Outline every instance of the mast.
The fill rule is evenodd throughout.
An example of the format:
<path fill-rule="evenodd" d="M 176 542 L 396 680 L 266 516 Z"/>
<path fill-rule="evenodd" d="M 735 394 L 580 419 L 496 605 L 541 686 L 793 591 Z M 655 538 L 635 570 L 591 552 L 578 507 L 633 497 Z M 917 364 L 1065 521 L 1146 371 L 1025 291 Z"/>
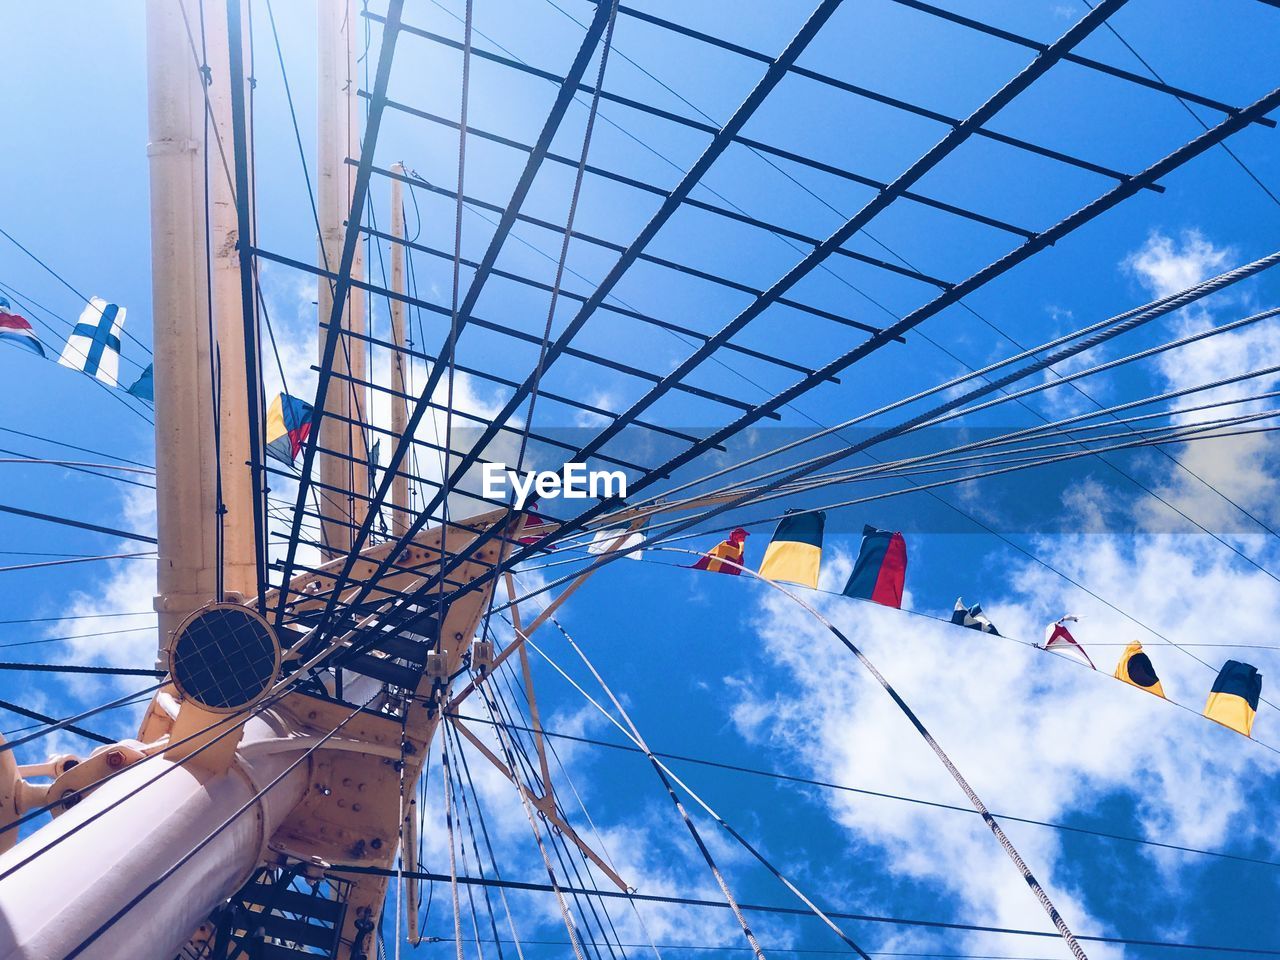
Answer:
<path fill-rule="evenodd" d="M 234 200 L 230 177 L 230 78 L 225 20 L 220 13 L 206 17 L 204 42 L 210 74 L 209 107 L 212 115 L 206 144 L 205 94 L 179 5 L 163 0 L 152 0 L 147 4 L 149 144 L 151 200 L 157 489 L 159 646 L 162 650 L 170 633 L 189 612 L 218 597 L 220 590 L 247 596 L 256 592 L 252 480 L 244 466 L 249 452 L 245 386 L 245 354 L 240 312 L 240 280 Z M 215 408 L 214 367 L 219 366 L 221 405 Z M 219 477 L 224 517 L 219 522 Z M 206 209 L 206 163 L 210 204 Z M 209 437 L 219 437 L 221 454 Z"/>
<path fill-rule="evenodd" d="M 358 337 L 365 332 L 364 294 L 353 288 L 342 314 L 342 326 L 357 336 L 340 336 L 334 355 L 319 433 L 319 508 L 325 560 L 348 554 L 366 510 L 368 456 L 363 425 L 367 417 L 367 395 L 359 384 L 366 381 L 366 343 Z M 359 131 L 356 92 L 356 17 L 352 0 L 317 0 L 317 197 L 319 224 L 319 267 L 335 272 L 340 262 L 354 190 L 355 170 L 346 160 L 359 155 Z M 316 283 L 321 360 L 333 306 L 332 286 L 323 279 Z M 358 245 L 352 267 L 353 279 L 363 276 L 363 247 Z"/>
<path fill-rule="evenodd" d="M 246 385 L 246 354 L 237 245 L 239 240 L 232 178 L 231 65 L 226 8 L 212 3 L 195 30 L 208 61 L 208 146 L 204 87 L 181 5 L 168 0 L 148 0 L 146 9 L 152 234 L 159 597 L 161 650 L 186 614 L 219 597 L 247 599 L 257 591 Z M 171 683 L 154 698 L 139 739 L 108 745 L 70 765 L 90 785 L 116 773 L 96 791 L 55 808 L 55 819 L 0 856 L 0 956 L 29 960 L 66 956 L 82 944 L 84 960 L 124 957 L 173 957 L 195 928 L 268 856 L 267 842 L 307 792 L 312 769 L 304 747 L 289 739 L 302 725 L 288 712 L 264 711 L 247 719 L 223 717 L 201 743 L 224 731 L 225 750 L 196 757 L 178 751 L 180 736 L 215 716 L 176 699 Z M 166 736 L 148 736 L 157 716 L 171 725 Z"/>
<path fill-rule="evenodd" d="M 281 955 L 291 943 L 324 944 L 336 960 L 366 960 L 376 950 L 378 925 L 407 815 L 405 797 L 421 776 L 440 724 L 498 665 L 489 642 L 472 643 L 492 598 L 492 573 L 509 554 L 514 521 L 505 507 L 418 532 L 409 543 L 365 544 L 357 557 L 360 581 L 349 576 L 350 527 L 362 519 L 354 497 L 327 500 L 326 519 L 338 534 L 337 557 L 264 594 L 259 608 L 274 611 L 288 597 L 294 622 L 326 614 L 327 603 L 356 610 L 368 585 L 377 608 L 305 654 L 291 629 L 288 668 L 280 632 L 251 608 L 230 602 L 199 610 L 219 593 L 219 562 L 242 600 L 258 588 L 253 534 L 244 553 L 230 553 L 255 523 L 254 472 L 246 470 L 254 415 L 245 397 L 257 397 L 253 296 L 244 233 L 251 231 L 245 86 L 241 40 L 245 0 L 225 0 L 226 22 L 214 3 L 198 34 L 218 96 L 209 95 L 211 145 L 205 149 L 206 93 L 181 3 L 147 0 L 155 276 L 158 508 L 160 515 L 161 583 L 168 675 L 148 707 L 136 737 L 108 744 L 50 774 L 51 784 L 32 784 L 15 764 L 1 826 L 47 802 L 56 819 L 0 854 L 0 958 L 162 959 L 236 947 L 237 955 Z M 352 190 L 344 158 L 354 145 L 352 7 L 320 0 L 322 250 L 336 264 Z M 322 457 L 322 466 L 340 470 L 337 492 L 365 495 L 364 405 L 349 382 L 338 380 L 354 426 L 337 419 L 350 458 Z M 260 866 L 290 885 L 297 872 L 316 882 L 302 899 L 326 906 L 313 916 L 259 895 Z M 549 783 L 539 795 L 520 793 L 528 805 L 625 889 L 560 816 Z M 347 702 L 301 685 L 321 668 L 355 675 L 364 692 Z M 365 378 L 362 341 L 344 337 L 337 368 Z M 345 149 L 327 150 L 337 104 L 346 107 Z M 363 305 L 353 298 L 343 320 L 349 330 L 364 331 Z M 405 340 L 403 306 L 393 316 L 395 343 Z M 437 581 L 457 591 L 444 601 L 428 588 Z M 407 415 L 401 398 L 392 423 L 403 434 Z M 393 381 L 404 391 L 406 363 L 393 365 Z M 469 671 L 468 690 L 454 696 L 452 682 Z M 515 781 L 500 757 L 487 757 Z"/>
<path fill-rule="evenodd" d="M 390 302 L 392 351 L 390 361 L 391 416 L 390 423 L 394 443 L 398 443 L 405 432 L 407 424 L 407 365 L 411 362 L 405 353 L 405 317 L 406 305 L 403 300 L 392 298 Z M 394 537 L 401 537 L 407 532 L 410 519 L 408 511 L 408 482 L 406 470 L 396 471 L 391 490 L 392 519 L 391 528 Z M 390 230 L 393 237 L 402 242 L 406 237 L 403 198 L 403 183 L 398 177 L 404 175 L 404 165 L 398 162 L 393 165 L 390 190 L 391 202 Z M 394 242 L 390 245 L 391 263 L 390 283 L 392 292 L 401 294 L 405 293 L 405 248 L 403 243 Z"/>
<path fill-rule="evenodd" d="M 208 88 L 211 144 L 206 159 L 209 185 L 210 263 L 217 359 L 215 374 L 218 391 L 219 455 L 222 508 L 222 568 L 224 597 L 231 592 L 247 600 L 257 595 L 256 543 L 253 511 L 255 494 L 253 473 L 246 467 L 250 460 L 250 426 L 246 411 L 246 372 L 259 370 L 255 358 L 247 358 L 244 325 L 252 323 L 256 341 L 256 312 L 246 317 L 242 309 L 242 282 L 237 215 L 232 120 L 232 83 L 238 81 L 231 68 L 227 18 L 222 5 L 212 4 L 205 17 L 205 41 L 213 79 Z M 247 4 L 240 0 L 243 21 L 247 22 Z M 241 40 L 244 62 L 248 60 L 247 43 Z M 243 81 L 248 98 L 248 77 Z M 261 398 L 260 382 L 255 396 Z M 251 123 L 246 136 L 253 136 Z"/>

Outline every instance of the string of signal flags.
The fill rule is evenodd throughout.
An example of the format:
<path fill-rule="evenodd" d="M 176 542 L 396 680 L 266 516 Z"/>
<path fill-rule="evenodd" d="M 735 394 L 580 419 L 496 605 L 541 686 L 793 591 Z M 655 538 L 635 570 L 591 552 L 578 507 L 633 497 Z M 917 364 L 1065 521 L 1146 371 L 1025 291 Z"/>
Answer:
<path fill-rule="evenodd" d="M 132 385 L 126 387 L 120 382 L 121 338 L 126 316 L 126 308 L 94 296 L 88 300 L 57 361 L 59 365 L 82 372 L 113 388 L 120 389 L 141 400 L 154 404 L 154 363 L 148 364 Z M 301 399 L 281 392 L 268 407 L 266 425 L 266 451 L 269 456 L 290 465 L 294 464 L 308 436 L 312 417 L 312 405 Z M 0 343 L 8 343 L 48 359 L 45 348 L 28 319 L 16 311 L 10 301 L 0 293 Z"/>
<path fill-rule="evenodd" d="M 762 578 L 818 589 L 824 535 L 825 513 L 789 511 L 780 520 L 756 573 Z M 867 525 L 864 529 L 858 556 L 841 595 L 902 610 L 907 564 L 907 544 L 901 533 L 883 530 Z M 1254 665 L 1228 658 L 1215 679 L 1201 715 L 1250 738 L 1262 689 L 1262 676 Z M 1163 699 L 1169 700 L 1152 660 L 1139 641 L 1127 644 L 1113 673 L 1114 678 Z M 694 562 L 688 569 L 737 576 L 746 565 L 747 531 L 739 527 Z M 1044 641 L 1033 646 L 1071 656 L 1096 671 L 1097 667 L 1068 625 L 1079 621 L 1079 617 L 1067 614 L 1045 627 Z M 957 598 L 949 623 L 996 636 L 1002 636 L 979 604 L 966 605 L 962 598 Z M 640 544 L 644 534 L 632 531 L 622 543 L 617 542 L 623 531 L 611 527 L 596 532 L 587 552 L 595 555 Z"/>
<path fill-rule="evenodd" d="M 154 404 L 153 365 L 149 363 L 133 384 L 125 388 L 118 379 L 121 354 L 121 339 L 126 317 L 126 308 L 94 295 L 87 302 L 65 343 L 57 362 L 62 366 L 85 373 L 112 388 L 121 389 L 140 400 Z M 8 299 L 0 294 L 0 342 L 9 343 L 47 359 L 45 348 L 28 319 L 16 311 Z"/>
<path fill-rule="evenodd" d="M 154 402 L 153 365 L 148 365 L 131 387 L 123 388 L 118 379 L 125 308 L 96 296 L 90 298 L 56 362 L 148 402 Z M 778 524 L 757 572 L 761 577 L 817 589 L 826 519 L 824 512 L 788 512 Z M 842 595 L 901 609 L 907 565 L 906 542 L 900 533 L 865 526 L 859 554 Z M 1202 715 L 1250 738 L 1261 693 L 1262 677 L 1254 665 L 1230 659 L 1224 663 L 1213 684 Z M 311 421 L 311 404 L 282 392 L 269 404 L 266 421 L 266 454 L 292 466 L 306 441 Z M 1119 680 L 1163 698 L 1168 699 L 1149 655 L 1136 640 L 1126 647 L 1113 674 Z M 691 566 L 695 570 L 738 576 L 745 563 L 746 531 L 739 527 Z M 14 310 L 10 301 L 0 294 L 0 340 L 45 357 L 45 349 L 28 320 Z M 1092 659 L 1067 626 L 1079 617 L 1065 616 L 1046 627 L 1045 643 L 1036 645 L 1075 656 L 1096 671 Z M 996 635 L 1000 633 L 978 604 L 967 606 L 958 598 L 951 617 L 952 624 Z M 619 531 L 607 529 L 599 531 L 587 549 L 594 554 L 606 552 L 616 541 Z M 542 534 L 543 519 L 532 513 L 520 542 L 535 542 Z M 644 536 L 632 533 L 621 546 L 630 547 Z M 371 450 L 371 466 L 376 465 L 376 453 Z"/>
<path fill-rule="evenodd" d="M 57 361 L 61 365 L 84 373 L 147 402 L 154 402 L 153 365 L 148 365 L 134 383 L 125 389 L 119 381 L 122 333 L 127 310 L 95 295 L 88 300 Z M 757 572 L 761 577 L 817 589 L 825 522 L 824 512 L 788 512 L 779 522 Z M 855 565 L 842 595 L 901 609 L 907 565 L 907 546 L 901 534 L 866 526 Z M 1202 715 L 1244 735 L 1250 737 L 1261 693 L 1262 677 L 1254 665 L 1230 659 L 1224 663 L 1213 684 Z M 267 455 L 292 465 L 306 441 L 311 419 L 311 405 L 282 392 L 269 405 L 266 423 Z M 1115 678 L 1167 700 L 1163 686 L 1148 654 L 1136 640 L 1126 647 L 1114 672 Z M 746 531 L 739 527 L 691 566 L 695 570 L 738 576 L 745 561 Z M 28 320 L 0 294 L 0 340 L 47 358 L 45 349 Z M 1074 655 L 1096 671 L 1096 665 L 1066 625 L 1079 617 L 1065 616 L 1046 627 L 1045 642 L 1036 646 Z M 978 604 L 967 606 L 958 598 L 951 617 L 952 624 L 996 635 L 1000 633 Z M 607 529 L 599 531 L 587 549 L 594 554 L 606 552 L 616 541 L 619 531 Z M 542 531 L 526 527 L 520 542 L 535 542 Z M 629 547 L 644 537 L 633 533 L 622 546 Z M 535 528 L 546 522 L 532 513 Z"/>

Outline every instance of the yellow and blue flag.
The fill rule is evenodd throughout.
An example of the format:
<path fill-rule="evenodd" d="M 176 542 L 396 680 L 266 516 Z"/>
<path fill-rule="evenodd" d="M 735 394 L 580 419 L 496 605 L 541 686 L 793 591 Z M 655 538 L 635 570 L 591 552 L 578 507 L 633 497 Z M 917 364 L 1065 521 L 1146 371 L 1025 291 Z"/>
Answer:
<path fill-rule="evenodd" d="M 820 511 L 801 513 L 790 509 L 782 518 L 766 551 L 759 572 L 760 576 L 768 579 L 789 582 L 813 588 L 818 586 L 826 514 Z"/>
<path fill-rule="evenodd" d="M 1114 673 L 1115 678 L 1165 699 L 1162 685 L 1149 658 L 1138 641 L 1133 641 L 1124 650 Z"/>
<path fill-rule="evenodd" d="M 1234 660 L 1227 660 L 1214 682 L 1204 710 L 1204 716 L 1247 736 L 1251 736 L 1251 731 L 1261 693 L 1262 679 L 1255 666 Z"/>

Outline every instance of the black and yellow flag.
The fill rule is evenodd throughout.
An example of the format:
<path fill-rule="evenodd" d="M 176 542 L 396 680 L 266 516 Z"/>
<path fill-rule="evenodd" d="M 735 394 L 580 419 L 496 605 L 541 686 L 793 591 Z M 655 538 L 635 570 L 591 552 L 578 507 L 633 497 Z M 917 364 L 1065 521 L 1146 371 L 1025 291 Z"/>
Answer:
<path fill-rule="evenodd" d="M 1262 677 L 1254 666 L 1234 660 L 1227 660 L 1212 687 L 1204 712 L 1204 716 L 1247 736 L 1251 736 L 1251 731 L 1261 693 Z"/>
<path fill-rule="evenodd" d="M 788 510 L 780 521 L 773 537 L 767 548 L 758 575 L 767 579 L 785 581 L 816 588 L 818 583 L 822 551 L 825 514 L 820 511 L 801 513 Z"/>
<path fill-rule="evenodd" d="M 1160 681 L 1149 658 L 1138 641 L 1129 644 L 1125 649 L 1114 673 L 1116 678 L 1163 698 L 1165 694 Z"/>

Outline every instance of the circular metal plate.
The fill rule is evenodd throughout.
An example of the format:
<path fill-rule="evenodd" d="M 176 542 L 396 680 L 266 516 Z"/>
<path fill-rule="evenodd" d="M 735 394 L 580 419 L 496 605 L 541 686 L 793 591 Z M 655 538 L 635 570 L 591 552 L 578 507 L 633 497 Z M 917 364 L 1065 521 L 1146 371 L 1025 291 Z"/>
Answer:
<path fill-rule="evenodd" d="M 279 671 L 281 650 L 274 631 L 264 618 L 255 611 L 235 603 L 213 603 L 193 612 L 178 628 L 169 650 L 169 667 L 172 680 L 184 697 L 213 712 L 233 712 L 251 704 L 266 692 Z"/>

